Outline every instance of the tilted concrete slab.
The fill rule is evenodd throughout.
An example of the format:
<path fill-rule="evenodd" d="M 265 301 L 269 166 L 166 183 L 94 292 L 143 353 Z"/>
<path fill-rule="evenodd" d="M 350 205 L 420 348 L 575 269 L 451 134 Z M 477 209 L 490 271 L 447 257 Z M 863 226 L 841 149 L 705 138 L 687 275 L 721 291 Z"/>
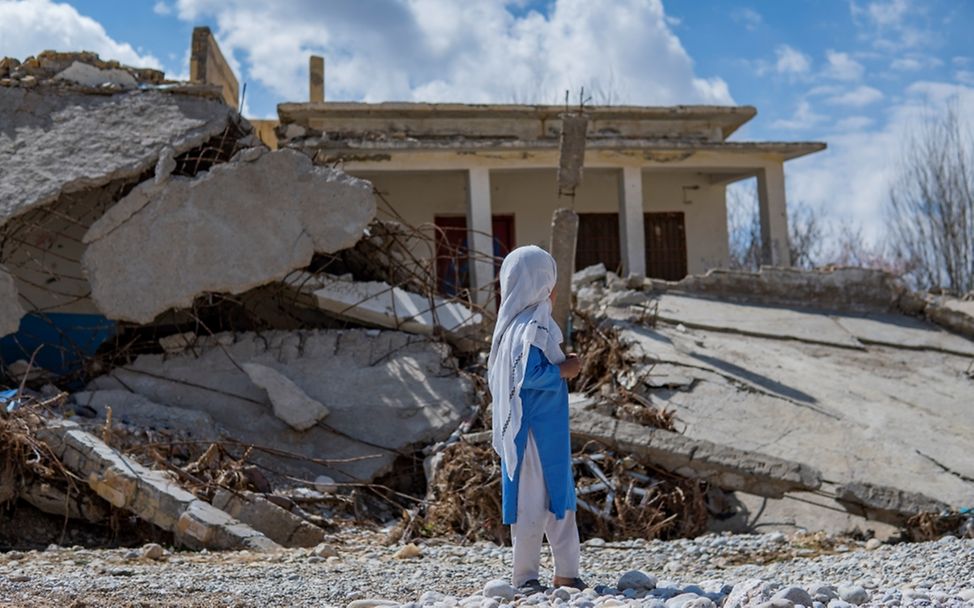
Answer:
<path fill-rule="evenodd" d="M 645 458 L 654 465 L 682 476 L 706 481 L 726 490 L 743 491 L 752 494 L 776 498 L 793 491 L 813 491 L 821 486 L 821 474 L 810 466 L 703 440 L 692 439 L 670 431 L 652 428 L 610 417 L 591 410 L 591 402 L 585 397 L 574 395 L 570 402 L 571 429 L 573 437 L 597 441 L 617 450 Z"/>
<path fill-rule="evenodd" d="M 431 298 L 404 290 L 379 281 L 351 281 L 325 274 L 313 275 L 302 273 L 288 281 L 290 285 L 305 293 L 310 293 L 319 308 L 343 318 L 409 332 L 430 335 L 439 329 L 452 334 L 464 335 L 477 329 L 482 322 L 482 315 L 474 312 L 461 303 L 448 301 L 438 297 Z"/>
<path fill-rule="evenodd" d="M 93 300 L 108 318 L 146 323 L 168 309 L 190 307 L 195 297 L 205 293 L 238 293 L 283 278 L 292 271 L 308 265 L 315 253 L 331 253 L 354 245 L 376 213 L 371 184 L 333 169 L 313 165 L 308 157 L 288 149 L 266 153 L 252 161 L 221 164 L 194 178 L 173 177 L 160 183 L 144 182 L 95 222 L 84 237 L 87 248 L 81 262 L 91 283 Z"/>
<path fill-rule="evenodd" d="M 275 415 L 297 431 L 304 431 L 314 426 L 328 415 L 329 411 L 324 405 L 308 396 L 301 388 L 279 371 L 269 367 L 255 363 L 250 362 L 241 364 L 243 370 L 255 384 L 265 390 L 272 404 Z"/>
<path fill-rule="evenodd" d="M 941 513 L 948 509 L 949 505 L 919 493 L 862 482 L 854 482 L 840 486 L 836 489 L 837 501 L 851 512 L 872 519 L 903 527 L 913 515 L 921 513 Z"/>
<path fill-rule="evenodd" d="M 966 356 L 974 356 L 974 340 L 952 334 L 936 326 L 917 318 L 893 314 L 872 314 L 864 316 L 833 316 L 836 322 L 863 343 L 885 345 L 910 349 L 929 349 Z"/>
<path fill-rule="evenodd" d="M 127 510 L 164 530 L 174 532 L 178 542 L 191 548 L 228 549 L 248 549 L 258 551 L 274 551 L 281 547 L 262 534 L 243 524 L 183 489 L 162 472 L 149 469 L 116 451 L 96 437 L 80 429 L 74 422 L 55 421 L 38 430 L 37 436 L 48 445 L 65 466 L 85 481 L 92 490 L 115 507 Z"/>
<path fill-rule="evenodd" d="M 731 332 L 782 339 L 792 339 L 851 348 L 862 348 L 862 344 L 852 335 L 827 315 L 804 310 L 727 302 L 667 294 L 658 296 L 659 319 L 675 324 L 681 323 L 688 327 Z"/>
<path fill-rule="evenodd" d="M 0 225 L 32 208 L 49 203 L 63 194 L 98 187 L 123 177 L 136 177 L 156 165 L 161 148 L 168 147 L 178 154 L 196 147 L 225 129 L 235 112 L 219 101 L 195 96 L 173 94 L 159 90 L 137 91 L 112 95 L 92 95 L 60 89 L 0 87 L 0 164 L 4 169 L 0 174 Z"/>
<path fill-rule="evenodd" d="M 389 471 L 400 450 L 446 439 L 476 407 L 472 384 L 457 373 L 446 345 L 407 333 L 358 329 L 221 334 L 195 347 L 199 357 L 188 351 L 177 355 L 145 355 L 93 381 L 87 390 L 130 390 L 155 403 L 207 413 L 229 438 L 286 453 L 294 456 L 254 451 L 254 458 L 274 471 L 311 480 L 325 474 L 339 481 L 361 481 Z M 296 431 L 275 415 L 266 391 L 254 384 L 240 366 L 252 362 L 277 370 L 296 384 L 306 395 L 330 408 L 329 416 L 307 431 Z"/>

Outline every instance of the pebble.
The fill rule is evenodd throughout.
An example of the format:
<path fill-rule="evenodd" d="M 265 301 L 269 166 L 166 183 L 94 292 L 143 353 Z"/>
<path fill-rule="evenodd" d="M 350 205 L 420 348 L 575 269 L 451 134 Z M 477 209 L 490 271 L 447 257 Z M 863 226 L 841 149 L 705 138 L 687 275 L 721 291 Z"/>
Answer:
<path fill-rule="evenodd" d="M 400 559 L 408 559 L 417 558 L 422 556 L 422 551 L 415 543 L 410 543 L 400 548 L 394 555 L 395 558 Z"/>
<path fill-rule="evenodd" d="M 657 585 L 657 577 L 640 570 L 630 570 L 620 577 L 616 586 L 620 590 L 634 589 L 638 591 L 643 590 L 653 590 Z"/>
<path fill-rule="evenodd" d="M 837 590 L 838 596 L 844 601 L 856 605 L 860 605 L 869 600 L 869 595 L 865 589 L 858 585 L 840 585 Z"/>
<path fill-rule="evenodd" d="M 813 601 L 813 599 L 809 593 L 802 588 L 797 586 L 788 586 L 775 593 L 772 599 L 783 599 L 789 601 L 793 604 L 799 604 L 803 606 L 810 607 Z"/>
<path fill-rule="evenodd" d="M 870 551 L 875 550 L 881 547 L 883 543 L 879 539 L 871 538 L 865 544 L 865 548 Z"/>
<path fill-rule="evenodd" d="M 506 581 L 501 579 L 494 579 L 485 584 L 483 591 L 483 596 L 486 597 L 510 601 L 514 599 L 516 593 L 516 589 L 512 585 Z"/>
<path fill-rule="evenodd" d="M 144 545 L 141 552 L 141 556 L 147 559 L 155 560 L 159 560 L 163 558 L 165 551 L 162 546 L 156 543 L 149 543 Z"/>

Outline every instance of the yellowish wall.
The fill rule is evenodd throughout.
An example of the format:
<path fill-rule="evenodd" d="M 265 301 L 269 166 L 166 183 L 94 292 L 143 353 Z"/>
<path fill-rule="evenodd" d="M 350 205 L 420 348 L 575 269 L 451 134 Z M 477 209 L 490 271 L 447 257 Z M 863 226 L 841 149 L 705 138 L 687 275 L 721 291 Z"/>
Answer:
<path fill-rule="evenodd" d="M 727 266 L 728 254 L 725 191 L 724 186 L 710 186 L 704 178 L 693 172 L 663 172 L 645 171 L 643 175 L 644 210 L 648 212 L 680 211 L 685 214 L 689 273 L 700 273 L 717 266 Z M 465 215 L 467 208 L 467 179 L 465 171 L 395 172 L 351 171 L 354 175 L 370 180 L 405 221 L 413 225 L 432 223 L 436 215 Z M 555 181 L 555 170 L 499 170 L 491 172 L 491 193 L 493 214 L 514 214 L 517 245 L 535 244 L 547 247 L 552 211 L 561 206 L 570 206 L 570 199 L 558 199 Z M 576 194 L 574 207 L 577 212 L 618 212 L 619 170 L 588 169 Z M 699 185 L 700 189 L 686 191 L 691 203 L 685 205 L 682 186 Z M 394 219 L 388 214 L 380 211 L 381 219 Z"/>

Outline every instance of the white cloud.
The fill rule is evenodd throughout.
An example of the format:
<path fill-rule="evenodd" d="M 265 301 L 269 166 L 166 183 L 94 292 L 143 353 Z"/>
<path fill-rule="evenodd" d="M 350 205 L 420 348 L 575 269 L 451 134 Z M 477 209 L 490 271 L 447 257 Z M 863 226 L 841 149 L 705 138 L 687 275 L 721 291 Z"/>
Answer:
<path fill-rule="evenodd" d="M 929 69 L 938 67 L 943 65 L 943 61 L 936 57 L 925 55 L 908 55 L 910 56 L 901 57 L 893 60 L 890 64 L 891 69 L 898 71 L 917 71 L 923 69 Z"/>
<path fill-rule="evenodd" d="M 47 49 L 65 51 L 86 50 L 96 52 L 104 59 L 116 59 L 124 64 L 161 69 L 161 62 L 150 54 L 142 54 L 129 44 L 117 41 L 109 36 L 102 25 L 93 19 L 82 15 L 72 6 L 47 0 L 0 0 L 0 56 L 5 55 L 23 59 Z"/>
<path fill-rule="evenodd" d="M 827 65 L 824 71 L 825 76 L 835 79 L 846 81 L 856 81 L 861 79 L 864 73 L 864 66 L 853 58 L 847 53 L 828 50 L 826 52 Z"/>
<path fill-rule="evenodd" d="M 799 101 L 795 111 L 791 118 L 775 120 L 771 125 L 773 129 L 788 130 L 807 130 L 822 123 L 829 118 L 825 115 L 816 113 L 813 109 L 809 101 L 803 99 Z"/>
<path fill-rule="evenodd" d="M 763 22 L 763 18 L 761 14 L 751 8 L 743 7 L 734 10 L 730 15 L 735 22 L 743 24 L 748 31 L 755 31 Z"/>
<path fill-rule="evenodd" d="M 808 56 L 787 44 L 784 44 L 777 47 L 775 52 L 777 59 L 775 66 L 776 71 L 781 74 L 800 75 L 807 73 L 811 66 Z"/>
<path fill-rule="evenodd" d="M 838 121 L 835 125 L 835 129 L 838 131 L 858 131 L 872 126 L 875 122 L 874 118 L 858 115 L 849 116 Z"/>
<path fill-rule="evenodd" d="M 875 48 L 888 52 L 929 46 L 936 42 L 937 34 L 931 22 L 927 7 L 922 0 L 889 0 L 868 2 L 864 5 L 854 0 L 849 5 L 854 22 L 861 28 L 860 38 L 868 42 Z"/>
<path fill-rule="evenodd" d="M 974 71 L 968 70 L 958 70 L 955 74 L 955 79 L 960 83 L 967 85 L 974 85 Z"/>
<path fill-rule="evenodd" d="M 371 101 L 404 100 L 483 102 L 562 102 L 566 88 L 575 95 L 581 86 L 593 93 L 593 103 L 609 101 L 642 104 L 734 103 L 723 79 L 697 77 L 692 61 L 668 23 L 660 0 L 622 0 L 607 4 L 578 0 L 556 0 L 545 16 L 533 10 L 515 17 L 501 2 L 458 3 L 453 0 L 430 0 L 314 3 L 309 0 L 285 5 L 259 0 L 177 0 L 179 18 L 190 22 L 209 17 L 216 23 L 216 35 L 225 55 L 237 56 L 243 67 L 243 80 L 256 80 L 283 100 L 305 100 L 307 57 L 312 52 L 326 57 L 326 94 L 329 98 Z"/>
<path fill-rule="evenodd" d="M 158 0 L 153 7 L 153 13 L 164 16 L 172 14 L 173 10 L 169 4 L 163 0 Z"/>
<path fill-rule="evenodd" d="M 831 97 L 826 100 L 829 104 L 835 105 L 857 107 L 863 107 L 882 100 L 884 97 L 883 93 L 877 89 L 869 86 L 862 85 L 842 94 Z"/>
<path fill-rule="evenodd" d="M 839 122 L 822 132 L 822 137 L 828 144 L 828 150 L 787 164 L 788 192 L 790 200 L 803 200 L 839 220 L 847 219 L 861 225 L 868 240 L 877 244 L 884 236 L 884 206 L 902 154 L 907 136 L 923 117 L 941 112 L 946 103 L 957 103 L 961 115 L 974 116 L 974 87 L 940 82 L 919 81 L 906 88 L 903 95 L 881 115 L 881 122 L 872 124 L 862 121 Z"/>

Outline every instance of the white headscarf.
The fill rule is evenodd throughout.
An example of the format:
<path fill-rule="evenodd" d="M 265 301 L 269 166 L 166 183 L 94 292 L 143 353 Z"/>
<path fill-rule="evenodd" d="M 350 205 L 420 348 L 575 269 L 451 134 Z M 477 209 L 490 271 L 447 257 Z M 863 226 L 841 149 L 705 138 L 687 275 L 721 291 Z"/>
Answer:
<path fill-rule="evenodd" d="M 488 363 L 488 379 L 492 397 L 493 447 L 505 462 L 508 477 L 513 481 L 518 462 L 514 439 L 520 429 L 522 414 L 520 392 L 524 377 L 529 350 L 532 345 L 540 348 L 551 363 L 559 364 L 566 358 L 559 345 L 563 339 L 562 333 L 552 317 L 550 294 L 555 286 L 557 270 L 554 258 L 541 248 L 534 245 L 516 248 L 503 261 L 500 272 L 501 303 L 494 331 Z"/>

